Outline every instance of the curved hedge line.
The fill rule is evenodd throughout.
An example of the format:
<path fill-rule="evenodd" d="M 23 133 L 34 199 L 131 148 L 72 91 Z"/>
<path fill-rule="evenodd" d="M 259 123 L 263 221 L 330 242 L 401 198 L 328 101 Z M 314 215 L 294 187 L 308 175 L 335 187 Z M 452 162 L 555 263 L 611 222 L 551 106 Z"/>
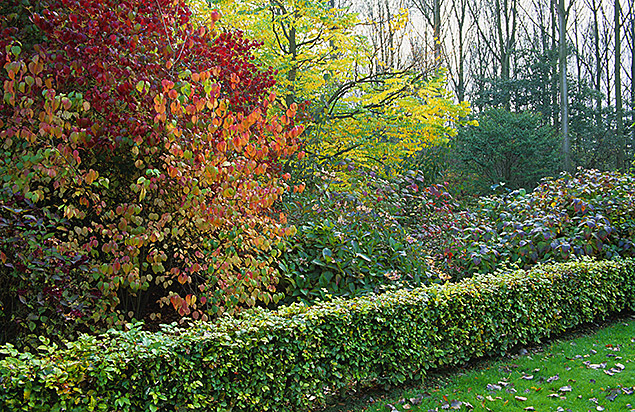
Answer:
<path fill-rule="evenodd" d="M 635 308 L 635 260 L 627 259 L 621 261 L 583 262 L 537 266 L 529 271 L 521 270 L 505 274 L 476 276 L 456 284 L 437 285 L 371 297 L 324 302 L 309 308 L 296 305 L 269 312 L 262 310 L 249 311 L 239 318 L 225 318 L 213 324 L 199 324 L 187 330 L 167 326 L 161 333 L 142 332 L 137 325 L 126 332 L 111 331 L 101 336 L 84 336 L 62 349 L 44 343 L 37 354 L 19 353 L 9 346 L 4 348 L 5 357 L 0 363 L 0 404 L 3 410 L 62 411 L 112 410 L 123 411 L 172 411 L 176 410 L 225 411 L 296 411 L 324 401 L 325 397 L 354 385 L 376 382 L 391 384 L 424 377 L 426 370 L 443 365 L 457 364 L 485 354 L 503 353 L 514 345 L 535 341 L 587 321 L 605 317 L 608 313 Z"/>

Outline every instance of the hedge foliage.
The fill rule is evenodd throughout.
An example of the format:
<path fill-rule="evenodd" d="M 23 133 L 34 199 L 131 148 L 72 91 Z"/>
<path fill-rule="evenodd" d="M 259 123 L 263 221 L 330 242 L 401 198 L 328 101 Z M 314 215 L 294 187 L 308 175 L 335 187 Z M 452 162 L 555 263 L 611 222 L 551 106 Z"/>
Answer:
<path fill-rule="evenodd" d="M 8 345 L 3 350 L 5 357 L 0 362 L 0 409 L 30 411 L 85 411 L 90 410 L 145 411 L 202 410 L 209 411 L 297 411 L 324 402 L 329 395 L 338 393 L 354 385 L 394 384 L 423 378 L 429 368 L 458 364 L 482 355 L 504 353 L 515 345 L 536 341 L 582 323 L 605 317 L 608 313 L 635 309 L 635 259 L 617 261 L 585 261 L 536 266 L 530 270 L 476 276 L 456 284 L 437 285 L 347 300 L 337 299 L 307 307 L 295 304 L 273 312 L 256 309 L 237 317 L 224 317 L 213 323 L 200 323 L 186 330 L 167 325 L 161 333 L 141 332 L 139 324 L 124 332 L 112 330 L 100 336 L 84 336 L 62 348 L 44 342 L 36 354 L 20 353 Z"/>

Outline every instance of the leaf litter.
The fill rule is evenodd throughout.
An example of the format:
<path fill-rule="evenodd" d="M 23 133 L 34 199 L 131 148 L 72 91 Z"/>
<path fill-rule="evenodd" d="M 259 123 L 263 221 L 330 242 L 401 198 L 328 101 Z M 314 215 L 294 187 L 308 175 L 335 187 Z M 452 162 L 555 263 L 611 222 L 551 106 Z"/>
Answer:
<path fill-rule="evenodd" d="M 626 343 L 613 342 L 598 344 L 603 340 L 597 340 L 591 345 L 582 341 L 578 343 L 556 343 L 541 355 L 527 356 L 520 359 L 513 355 L 514 365 L 508 362 L 487 368 L 491 373 L 475 376 L 465 391 L 453 389 L 453 400 L 443 395 L 443 400 L 431 408 L 425 404 L 434 402 L 434 397 L 426 398 L 409 398 L 410 402 L 399 409 L 387 407 L 390 412 L 405 410 L 431 412 L 450 410 L 474 410 L 473 401 L 485 410 L 518 410 L 531 411 L 542 410 L 551 402 L 555 402 L 551 409 L 563 412 L 582 410 L 579 406 L 573 407 L 574 402 L 585 402 L 584 411 L 598 410 L 596 411 L 612 410 L 619 405 L 623 405 L 618 409 L 635 412 L 635 375 L 626 372 L 632 370 L 629 364 L 635 361 L 635 338 L 628 337 Z M 487 379 L 492 376 L 499 376 L 487 382 L 478 378 Z M 556 385 L 556 382 L 567 380 L 565 384 Z M 630 334 L 635 332 L 632 326 Z"/>

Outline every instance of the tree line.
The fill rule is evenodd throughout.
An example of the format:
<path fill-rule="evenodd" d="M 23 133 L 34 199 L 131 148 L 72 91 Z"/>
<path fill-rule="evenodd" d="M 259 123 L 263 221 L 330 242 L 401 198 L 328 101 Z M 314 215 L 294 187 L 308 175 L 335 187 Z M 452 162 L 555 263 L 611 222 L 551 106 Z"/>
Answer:
<path fill-rule="evenodd" d="M 475 0 L 384 0 L 379 7 L 366 2 L 366 16 L 374 18 L 381 7 L 406 8 L 412 18 L 405 33 L 410 47 L 404 48 L 406 59 L 426 59 L 425 67 L 440 66 L 448 68 L 451 87 L 458 100 L 469 100 L 476 112 L 494 106 L 513 111 L 529 111 L 541 114 L 543 123 L 554 127 L 562 139 L 563 168 L 568 169 L 578 166 L 605 169 L 629 167 L 633 157 L 635 90 L 632 79 L 635 75 L 635 14 L 632 0 Z"/>

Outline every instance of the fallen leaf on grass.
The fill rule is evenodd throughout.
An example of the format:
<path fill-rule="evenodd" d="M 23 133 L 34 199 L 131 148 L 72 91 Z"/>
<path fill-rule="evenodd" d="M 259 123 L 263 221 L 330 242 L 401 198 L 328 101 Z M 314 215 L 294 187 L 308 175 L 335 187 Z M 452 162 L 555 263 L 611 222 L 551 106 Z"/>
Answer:
<path fill-rule="evenodd" d="M 414 405 L 419 405 L 422 401 L 424 397 L 423 394 L 421 394 L 416 397 L 412 398 L 409 398 L 410 403 L 411 403 Z"/>
<path fill-rule="evenodd" d="M 524 375 L 520 378 L 522 379 L 527 380 L 532 380 L 534 377 L 534 375 Z"/>
<path fill-rule="evenodd" d="M 535 408 L 530 406 L 531 407 L 527 407 L 523 409 L 526 411 L 535 411 Z"/>
<path fill-rule="evenodd" d="M 527 401 L 527 398 L 525 397 L 519 396 L 515 396 L 515 399 L 519 401 Z"/>
<path fill-rule="evenodd" d="M 604 369 L 606 366 L 606 362 L 604 362 L 600 364 L 593 364 L 587 361 L 583 363 L 587 366 L 587 368 L 598 370 L 596 369 Z"/>
<path fill-rule="evenodd" d="M 463 404 L 463 402 L 457 400 L 453 400 L 449 402 L 446 401 L 441 407 L 444 410 L 449 410 L 447 409 L 455 410 L 459 410 Z"/>
<path fill-rule="evenodd" d="M 559 392 L 570 392 L 572 391 L 572 387 L 569 385 L 565 386 L 564 386 L 560 388 L 559 387 Z"/>

